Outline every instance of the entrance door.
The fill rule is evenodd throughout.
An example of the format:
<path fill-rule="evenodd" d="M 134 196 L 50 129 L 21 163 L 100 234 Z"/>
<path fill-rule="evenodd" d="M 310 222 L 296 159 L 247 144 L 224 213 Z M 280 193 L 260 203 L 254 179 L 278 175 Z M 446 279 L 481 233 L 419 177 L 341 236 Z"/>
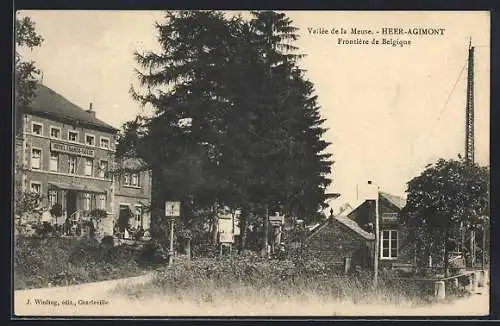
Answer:
<path fill-rule="evenodd" d="M 67 214 L 68 218 L 72 217 L 72 213 L 73 214 L 76 212 L 77 208 L 77 192 L 74 190 L 68 190 L 67 195 L 67 203 L 66 208 L 67 206 Z"/>

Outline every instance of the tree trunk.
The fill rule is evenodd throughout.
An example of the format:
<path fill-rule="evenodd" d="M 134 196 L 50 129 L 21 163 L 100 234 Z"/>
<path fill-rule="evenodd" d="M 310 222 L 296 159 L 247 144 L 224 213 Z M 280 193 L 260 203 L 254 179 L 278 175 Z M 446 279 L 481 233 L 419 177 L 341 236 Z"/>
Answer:
<path fill-rule="evenodd" d="M 471 260 L 470 264 L 471 268 L 474 268 L 476 258 L 475 241 L 475 231 L 471 230 L 470 233 L 470 260 Z"/>
<path fill-rule="evenodd" d="M 449 275 L 449 252 L 448 248 L 449 234 L 449 230 L 448 228 L 445 232 L 444 243 L 444 264 L 443 262 L 444 269 L 444 273 L 445 277 L 448 277 Z"/>
<path fill-rule="evenodd" d="M 191 239 L 189 238 L 187 239 L 186 240 L 185 246 L 184 250 L 185 248 L 185 253 L 187 256 L 188 260 L 191 260 Z"/>
<path fill-rule="evenodd" d="M 247 224 L 248 214 L 248 210 L 244 209 L 246 210 L 243 210 L 241 215 L 240 218 L 240 241 L 239 248 L 241 254 L 245 249 L 246 245 L 247 233 Z"/>
<path fill-rule="evenodd" d="M 217 244 L 218 236 L 218 219 L 216 215 L 215 214 L 212 218 L 212 244 Z"/>

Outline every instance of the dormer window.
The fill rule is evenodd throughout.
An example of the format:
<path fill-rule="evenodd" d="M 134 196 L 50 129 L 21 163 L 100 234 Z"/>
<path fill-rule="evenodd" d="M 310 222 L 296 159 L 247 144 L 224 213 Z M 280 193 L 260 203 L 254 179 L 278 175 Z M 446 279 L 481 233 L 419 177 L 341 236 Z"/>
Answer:
<path fill-rule="evenodd" d="M 137 173 L 133 173 L 132 175 L 131 173 L 131 185 L 134 186 L 138 186 L 139 184 L 139 178 Z"/>

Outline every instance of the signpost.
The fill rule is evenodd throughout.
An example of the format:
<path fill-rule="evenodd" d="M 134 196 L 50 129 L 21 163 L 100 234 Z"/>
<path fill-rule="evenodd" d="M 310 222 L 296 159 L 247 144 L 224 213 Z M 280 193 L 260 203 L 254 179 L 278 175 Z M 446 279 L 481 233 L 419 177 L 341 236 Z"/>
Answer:
<path fill-rule="evenodd" d="M 169 265 L 173 265 L 173 259 L 174 249 L 173 245 L 174 227 L 174 222 L 176 217 L 180 217 L 180 202 L 176 201 L 168 201 L 166 202 L 165 203 L 165 216 L 170 219 L 171 223 L 170 234 L 170 238 L 169 259 Z"/>
<path fill-rule="evenodd" d="M 235 212 L 228 214 L 223 214 L 218 216 L 219 244 L 220 242 L 220 255 L 222 255 L 226 252 L 223 248 L 227 248 L 227 249 L 231 255 L 232 250 L 232 246 L 234 242 L 235 228 L 234 220 L 235 218 Z"/>
<path fill-rule="evenodd" d="M 274 255 L 275 253 L 277 248 L 279 248 L 281 241 L 282 226 L 284 225 L 284 215 L 280 215 L 280 213 L 275 211 L 275 215 L 271 216 L 269 216 L 269 222 L 272 227 L 273 231 L 272 236 L 271 251 Z"/>

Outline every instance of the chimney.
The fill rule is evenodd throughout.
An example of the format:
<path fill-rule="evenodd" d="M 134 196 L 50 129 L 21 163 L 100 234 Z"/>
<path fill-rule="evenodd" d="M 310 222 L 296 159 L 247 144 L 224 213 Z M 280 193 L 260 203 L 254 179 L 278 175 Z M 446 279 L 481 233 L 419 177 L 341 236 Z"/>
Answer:
<path fill-rule="evenodd" d="M 94 117 L 95 119 L 96 115 L 96 112 L 93 110 L 92 103 L 91 101 L 89 104 L 89 109 L 85 111 Z"/>

